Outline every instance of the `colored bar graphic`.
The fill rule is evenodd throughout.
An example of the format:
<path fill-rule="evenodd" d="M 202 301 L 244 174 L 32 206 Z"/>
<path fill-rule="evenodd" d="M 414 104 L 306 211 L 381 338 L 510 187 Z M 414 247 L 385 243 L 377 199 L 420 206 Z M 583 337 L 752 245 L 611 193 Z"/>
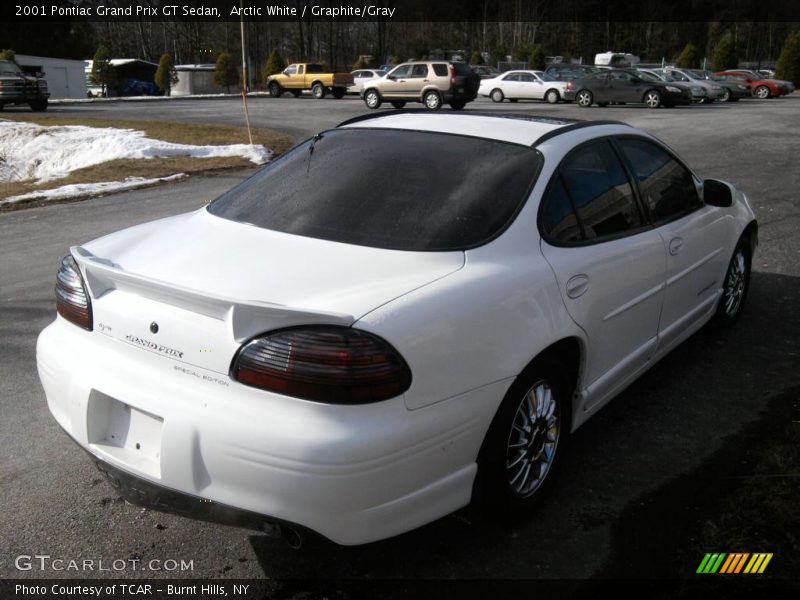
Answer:
<path fill-rule="evenodd" d="M 773 557 L 773 553 L 706 553 L 701 562 L 697 568 L 696 573 L 709 574 L 737 574 L 741 573 L 746 574 L 759 574 L 764 573 L 767 565 Z"/>

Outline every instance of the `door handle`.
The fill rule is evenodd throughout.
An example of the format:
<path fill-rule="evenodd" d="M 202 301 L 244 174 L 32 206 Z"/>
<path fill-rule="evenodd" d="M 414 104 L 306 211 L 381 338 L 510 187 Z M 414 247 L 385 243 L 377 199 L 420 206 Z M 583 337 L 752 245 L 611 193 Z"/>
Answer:
<path fill-rule="evenodd" d="M 572 277 L 567 282 L 565 288 L 568 297 L 574 299 L 583 295 L 588 289 L 589 277 L 583 273 Z"/>
<path fill-rule="evenodd" d="M 678 254 L 681 250 L 685 241 L 681 237 L 677 237 L 672 239 L 669 243 L 669 253 L 674 256 Z"/>

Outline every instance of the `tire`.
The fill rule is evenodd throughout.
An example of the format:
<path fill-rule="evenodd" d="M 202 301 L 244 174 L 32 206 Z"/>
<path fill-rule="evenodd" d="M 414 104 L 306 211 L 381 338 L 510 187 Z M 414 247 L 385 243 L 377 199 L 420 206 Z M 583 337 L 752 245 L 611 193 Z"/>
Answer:
<path fill-rule="evenodd" d="M 341 99 L 345 96 L 346 90 L 345 88 L 344 88 L 337 87 L 332 89 L 332 94 L 335 99 Z"/>
<path fill-rule="evenodd" d="M 732 102 L 733 100 L 731 91 L 728 88 L 724 88 L 721 99 L 722 102 Z"/>
<path fill-rule="evenodd" d="M 770 97 L 770 91 L 768 87 L 764 85 L 761 85 L 756 88 L 753 93 L 754 96 L 761 99 L 766 99 Z"/>
<path fill-rule="evenodd" d="M 364 97 L 364 101 L 367 108 L 372 109 L 376 109 L 380 107 L 382 103 L 382 100 L 378 91 L 374 89 L 370 89 L 365 92 Z"/>
<path fill-rule="evenodd" d="M 726 270 L 723 282 L 723 293 L 711 322 L 713 326 L 720 328 L 731 326 L 738 320 L 743 310 L 746 301 L 749 288 L 752 259 L 752 247 L 749 239 L 744 237 L 739 240 Z"/>
<path fill-rule="evenodd" d="M 554 89 L 551 89 L 546 92 L 545 96 L 545 100 L 550 104 L 557 104 L 560 100 L 560 95 L 558 91 Z"/>
<path fill-rule="evenodd" d="M 312 94 L 315 99 L 324 99 L 327 93 L 326 87 L 319 83 L 315 83 L 312 87 Z"/>
<path fill-rule="evenodd" d="M 282 88 L 278 82 L 273 81 L 269 83 L 268 89 L 269 93 L 272 98 L 277 98 L 281 96 L 283 92 Z"/>
<path fill-rule="evenodd" d="M 394 108 L 399 110 L 405 107 L 406 103 L 406 101 L 398 100 L 394 100 L 396 101 L 391 101 L 391 103 Z"/>
<path fill-rule="evenodd" d="M 493 102 L 500 103 L 504 100 L 504 95 L 501 89 L 495 89 L 490 93 L 490 97 Z"/>
<path fill-rule="evenodd" d="M 655 109 L 659 107 L 662 102 L 662 98 L 660 93 L 656 90 L 649 90 L 644 94 L 643 101 L 648 108 Z"/>
<path fill-rule="evenodd" d="M 423 102 L 426 108 L 430 110 L 439 110 L 442 105 L 442 100 L 440 94 L 436 91 L 432 90 L 425 93 L 423 97 Z"/>
<path fill-rule="evenodd" d="M 581 90 L 576 94 L 575 101 L 581 108 L 585 108 L 590 107 L 593 102 L 593 94 L 588 90 Z"/>
<path fill-rule="evenodd" d="M 37 99 L 29 103 L 29 106 L 33 112 L 43 112 L 47 110 L 48 104 L 48 99 Z"/>
<path fill-rule="evenodd" d="M 449 105 L 451 109 L 456 111 L 461 110 L 466 106 L 466 102 L 462 100 L 454 100 L 449 103 Z"/>
<path fill-rule="evenodd" d="M 289 90 L 289 91 L 294 98 L 297 98 L 301 96 L 301 90 L 291 89 L 293 90 Z"/>
<path fill-rule="evenodd" d="M 570 396 L 564 369 L 559 363 L 543 360 L 535 362 L 520 375 L 508 391 L 498 409 L 487 433 L 478 456 L 478 473 L 476 477 L 473 498 L 478 506 L 496 512 L 530 508 L 537 504 L 550 487 L 565 449 L 569 430 L 569 415 L 568 400 Z M 532 478 L 533 468 L 540 472 Z"/>

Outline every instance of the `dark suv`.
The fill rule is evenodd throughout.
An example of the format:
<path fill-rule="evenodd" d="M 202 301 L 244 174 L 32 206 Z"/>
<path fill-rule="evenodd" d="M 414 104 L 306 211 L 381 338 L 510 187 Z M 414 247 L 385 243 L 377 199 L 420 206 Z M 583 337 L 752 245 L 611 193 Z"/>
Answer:
<path fill-rule="evenodd" d="M 446 102 L 453 110 L 459 110 L 477 97 L 480 79 L 465 63 L 440 61 L 421 61 L 404 63 L 397 66 L 383 77 L 365 84 L 361 96 L 368 108 L 373 109 L 380 107 L 383 101 L 388 101 L 396 108 L 402 108 L 408 102 L 422 102 L 428 109 L 437 110 Z"/>
<path fill-rule="evenodd" d="M 42 111 L 47 110 L 49 94 L 46 81 L 37 77 L 26 75 L 16 63 L 10 60 L 0 60 L 0 111 L 6 105 L 15 105 L 28 104 L 33 111 Z"/>

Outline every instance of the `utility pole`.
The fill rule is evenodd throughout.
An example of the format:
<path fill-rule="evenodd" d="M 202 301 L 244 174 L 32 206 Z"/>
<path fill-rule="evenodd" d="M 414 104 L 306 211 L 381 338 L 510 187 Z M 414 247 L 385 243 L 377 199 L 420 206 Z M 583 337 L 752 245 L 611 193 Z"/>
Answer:
<path fill-rule="evenodd" d="M 250 146 L 254 144 L 253 143 L 246 97 L 248 84 L 247 67 L 245 43 L 245 34 L 243 14 L 243 0 L 240 0 L 240 26 L 242 57 L 242 96 L 246 121 Z"/>

